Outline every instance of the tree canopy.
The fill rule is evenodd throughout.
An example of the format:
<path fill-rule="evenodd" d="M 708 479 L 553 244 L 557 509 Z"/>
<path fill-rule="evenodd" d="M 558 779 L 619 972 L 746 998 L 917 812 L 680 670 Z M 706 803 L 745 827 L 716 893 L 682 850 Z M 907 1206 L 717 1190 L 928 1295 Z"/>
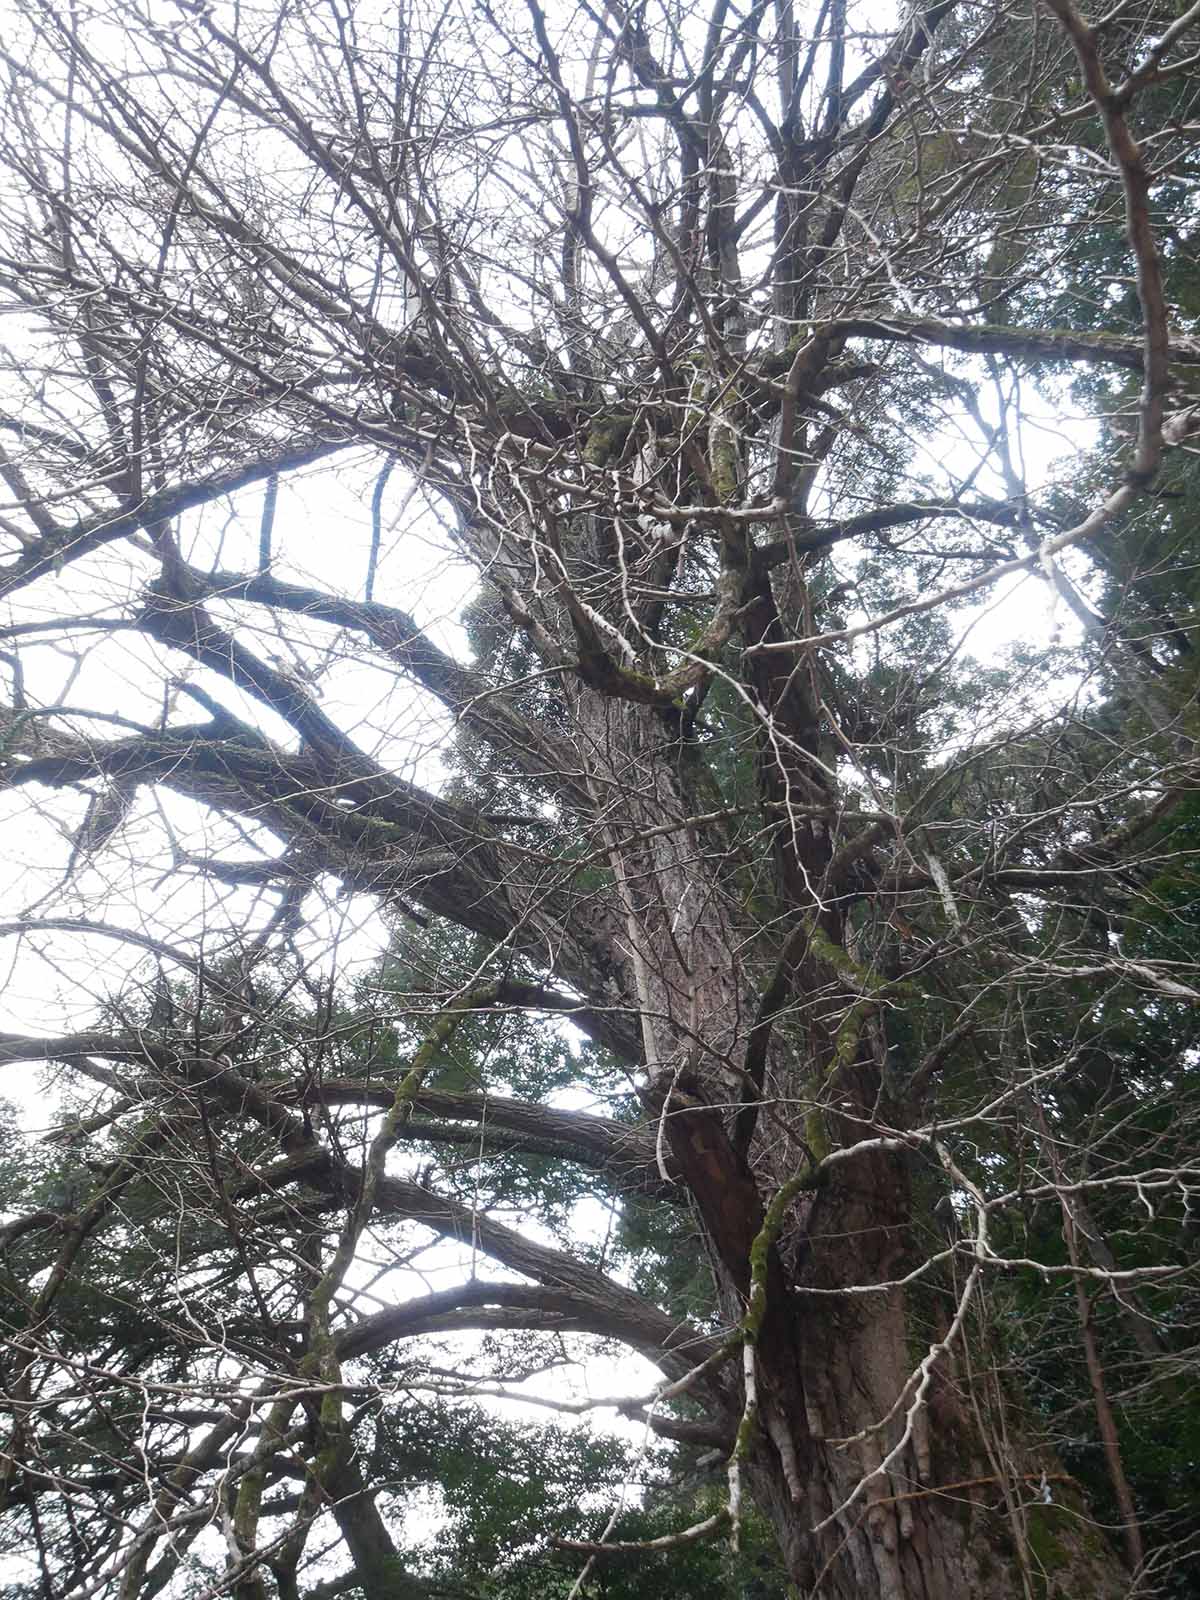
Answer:
<path fill-rule="evenodd" d="M 1200 1536 L 1196 1238 L 1200 1236 L 1196 466 L 1200 426 L 1199 8 L 1136 0 L 1088 16 L 1071 0 L 937 0 L 881 10 L 855 0 L 602 0 L 15 0 L 4 39 L 0 150 L 0 799 L 7 848 L 0 1251 L 0 1587 L 16 1596 L 265 1600 L 692 1596 L 976 1600 L 1192 1594 Z"/>

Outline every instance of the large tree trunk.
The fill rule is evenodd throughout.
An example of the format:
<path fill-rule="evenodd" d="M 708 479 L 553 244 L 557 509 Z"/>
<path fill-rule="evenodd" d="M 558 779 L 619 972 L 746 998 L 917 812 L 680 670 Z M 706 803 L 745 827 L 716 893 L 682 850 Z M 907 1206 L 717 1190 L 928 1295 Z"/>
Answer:
<path fill-rule="evenodd" d="M 1128 1580 L 1112 1547 L 1090 1519 L 1081 1497 L 1050 1451 L 1029 1446 L 1018 1394 L 1002 1393 L 989 1371 L 987 1350 L 970 1350 L 976 1323 L 964 1301 L 964 1280 L 942 1283 L 947 1310 L 933 1313 L 896 1281 L 917 1263 L 906 1155 L 869 1149 L 835 1165 L 815 1196 L 803 1190 L 775 1250 L 771 1286 L 779 1311 L 766 1317 L 756 1349 L 761 1423 L 747 1474 L 758 1504 L 772 1523 L 791 1576 L 804 1594 L 850 1600 L 1000 1600 L 1007 1596 L 1113 1597 L 1126 1593 Z"/>
<path fill-rule="evenodd" d="M 900 1287 L 879 1293 L 805 1294 L 895 1280 L 913 1262 L 906 1176 L 900 1156 L 873 1153 L 848 1160 L 834 1182 L 820 1192 L 803 1225 L 808 1254 L 787 1289 L 799 1365 L 772 1372 L 770 1352 L 762 1352 L 765 1383 L 794 1390 L 803 1403 L 808 1434 L 802 1502 L 790 1505 L 780 1470 L 771 1463 L 757 1467 L 758 1497 L 767 1504 L 791 1572 L 806 1592 L 832 1597 L 880 1596 L 882 1600 L 997 1600 L 1008 1595 L 1115 1596 L 1127 1590 L 1118 1562 L 1051 1456 L 1026 1449 L 1012 1396 L 1001 1425 L 981 1379 L 959 1338 L 935 1358 L 933 1351 L 949 1330 L 920 1325 L 915 1307 Z"/>
<path fill-rule="evenodd" d="M 720 878 L 687 819 L 715 806 L 694 750 L 657 712 L 583 691 L 575 702 L 596 808 L 627 926 L 625 982 L 641 1015 L 647 1073 L 643 1092 L 701 1220 L 723 1318 L 731 1325 L 743 1320 L 770 1203 L 789 1181 L 820 1168 L 818 1186 L 798 1185 L 768 1250 L 765 1311 L 756 1334 L 757 1420 L 745 1469 L 748 1487 L 774 1530 L 791 1576 L 804 1594 L 849 1600 L 1002 1600 L 1008 1596 L 1116 1597 L 1127 1589 L 1122 1567 L 1051 1454 L 1024 1445 L 1016 1394 L 1001 1410 L 984 1351 L 971 1356 L 972 1298 L 984 1271 L 966 1236 L 935 1289 L 911 1293 L 900 1282 L 923 1260 L 915 1235 L 911 1152 L 901 1147 L 906 1111 L 884 1091 L 886 1045 L 877 1008 L 856 978 L 841 919 L 810 898 L 765 936 L 736 901 L 737 852 L 722 841 Z M 820 883 L 829 860 L 823 830 L 815 823 L 775 851 L 777 896 Z M 796 1021 L 763 1044 L 764 1023 L 782 974 L 795 1005 Z M 722 1394 L 732 1430 L 742 1421 L 744 1390 L 731 1382 Z M 782 942 L 772 1000 L 762 1000 L 770 965 Z M 766 1057 L 758 1071 L 746 1070 L 756 1051 Z"/>

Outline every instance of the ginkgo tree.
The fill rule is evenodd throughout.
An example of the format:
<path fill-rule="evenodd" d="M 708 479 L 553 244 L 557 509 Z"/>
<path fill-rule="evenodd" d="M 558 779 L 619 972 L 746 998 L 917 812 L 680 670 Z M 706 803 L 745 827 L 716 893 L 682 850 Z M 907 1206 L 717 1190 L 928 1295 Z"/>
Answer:
<path fill-rule="evenodd" d="M 545 1511 L 566 1593 L 601 1593 L 637 1566 L 707 1549 L 730 1591 L 919 1600 L 1149 1592 L 1196 1529 L 1182 1494 L 1143 1463 L 1129 1429 L 1157 1394 L 1181 1417 L 1193 1319 L 1196 690 L 1192 585 L 1165 572 L 1195 537 L 1180 490 L 1195 443 L 1195 93 L 1199 12 L 1144 0 L 1089 17 L 1068 0 L 902 5 L 501 0 L 255 0 L 248 4 L 19 1 L 2 45 L 0 292 L 4 293 L 1 770 L 7 838 L 44 841 L 1 936 L 44 974 L 37 1023 L 0 1036 L 14 1084 L 44 1063 L 61 1099 L 48 1157 L 15 1129 L 4 1243 L 3 1547 L 46 1596 L 429 1594 L 401 1501 L 423 1394 L 451 1406 L 545 1381 L 545 1398 L 578 1409 L 558 1370 L 627 1349 L 659 1371 L 617 1400 L 693 1472 L 593 1531 Z M 412 589 L 443 562 L 460 578 L 453 629 Z M 503 1593 L 519 1555 L 497 1552 L 495 1575 L 462 1574 L 468 1593 Z M 1067 1338 L 1069 1383 L 1055 1392 L 1048 1341 Z M 130 957 L 113 985 L 99 951 Z"/>

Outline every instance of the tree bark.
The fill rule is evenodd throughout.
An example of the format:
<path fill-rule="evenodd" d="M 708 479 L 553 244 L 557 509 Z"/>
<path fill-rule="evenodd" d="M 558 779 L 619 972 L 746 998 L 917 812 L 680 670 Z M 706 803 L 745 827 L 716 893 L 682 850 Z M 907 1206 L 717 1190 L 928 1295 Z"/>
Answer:
<path fill-rule="evenodd" d="M 768 1254 L 766 1310 L 754 1344 L 759 1406 L 747 1477 L 801 1592 L 834 1600 L 1027 1600 L 1029 1593 L 1104 1600 L 1126 1592 L 1120 1563 L 1051 1453 L 1023 1445 L 1016 1405 L 1002 1441 L 988 1436 L 986 1415 L 962 1375 L 963 1315 L 931 1339 L 900 1279 L 916 1264 L 909 1152 L 898 1148 L 907 1113 L 887 1092 L 882 1064 L 886 1051 L 866 973 L 856 973 L 840 918 L 798 905 L 781 925 L 809 929 L 791 944 L 790 979 L 801 1019 L 768 1043 L 766 1073 L 772 1105 L 744 1149 L 737 1132 L 755 1090 L 744 1068 L 755 1026 L 761 933 L 735 904 L 728 877 L 714 880 L 686 829 L 645 839 L 647 816 L 687 818 L 711 799 L 690 786 L 689 750 L 652 709 L 584 699 L 577 715 L 596 731 L 588 742 L 596 792 L 612 797 L 600 813 L 629 930 L 627 986 L 637 991 L 647 1052 L 646 1099 L 702 1222 L 720 1304 L 731 1323 L 744 1317 L 756 1248 L 773 1195 L 807 1166 L 824 1162 L 819 1187 L 800 1189 Z M 793 858 L 779 875 L 792 885 L 822 883 L 831 859 L 825 830 L 816 823 L 776 847 Z M 723 1393 L 730 1429 L 738 1427 L 742 1392 Z"/>

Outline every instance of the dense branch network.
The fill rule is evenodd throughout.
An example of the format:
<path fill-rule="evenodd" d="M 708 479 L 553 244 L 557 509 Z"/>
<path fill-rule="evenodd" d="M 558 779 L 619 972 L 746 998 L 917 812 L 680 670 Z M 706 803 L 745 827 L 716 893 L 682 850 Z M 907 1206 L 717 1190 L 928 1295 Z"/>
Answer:
<path fill-rule="evenodd" d="M 786 1580 L 806 1593 L 927 1600 L 1031 1593 L 1043 1579 L 1107 1598 L 1190 1534 L 1181 1513 L 1132 1488 L 1111 1373 L 1144 1361 L 1128 1395 L 1164 1393 L 1192 1357 L 1195 1050 L 1195 540 L 1186 516 L 1195 397 L 1193 17 L 1142 4 L 1090 21 L 1068 3 L 903 7 L 888 35 L 865 7 L 485 4 L 70 8 L 26 0 L 2 49 L 0 290 L 12 319 L 0 397 L 0 784 L 10 829 L 40 828 L 0 934 L 39 1010 L 0 1035 L 0 1064 L 21 1083 L 41 1066 L 62 1100 L 4 1200 L 2 1538 L 45 1591 L 126 1600 L 197 1589 L 252 1600 L 439 1593 L 406 1547 L 395 1491 L 408 1423 L 396 1395 L 513 1396 L 525 1358 L 548 1373 L 619 1345 L 660 1370 L 617 1408 L 674 1444 L 691 1471 L 664 1534 L 555 1537 L 582 1595 L 606 1554 L 656 1556 L 767 1528 Z M 1048 1343 L 1025 1350 L 1031 1405 L 989 1377 L 1021 1296 L 1056 1338 L 1065 1302 L 1085 1398 L 1037 1407 Z M 1103 1464 L 1080 1484 L 1055 1454 L 1086 1405 Z M 1107 1497 L 1122 1554 L 1089 1529 L 1085 1495 Z M 1014 649 L 971 648 L 998 615 Z M 1038 1523 L 1054 1483 L 1070 1526 Z M 1050 412 L 1073 457 L 1040 444 Z"/>

